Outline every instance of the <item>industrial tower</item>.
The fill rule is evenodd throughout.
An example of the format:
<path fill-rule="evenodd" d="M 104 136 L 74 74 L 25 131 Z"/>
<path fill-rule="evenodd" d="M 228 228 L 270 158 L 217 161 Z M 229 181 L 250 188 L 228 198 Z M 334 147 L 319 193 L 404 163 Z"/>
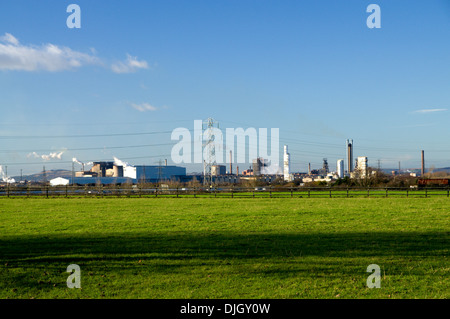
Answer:
<path fill-rule="evenodd" d="M 352 139 L 348 139 L 346 140 L 347 154 L 348 173 L 349 175 L 352 171 L 353 173 L 353 141 Z"/>
<path fill-rule="evenodd" d="M 284 169 L 283 171 L 284 175 L 284 181 L 288 181 L 287 182 L 291 181 L 290 170 L 290 155 L 288 152 L 288 146 L 286 145 L 284 145 L 284 159 L 283 157 Z"/>
<path fill-rule="evenodd" d="M 218 124 L 213 118 L 208 118 L 207 120 L 202 122 L 202 130 L 205 142 L 203 143 L 202 154 L 205 157 L 203 161 L 204 165 L 204 177 L 203 181 L 204 185 L 208 185 L 212 186 L 212 182 L 211 167 L 216 164 L 215 139 L 214 128 L 219 128 Z"/>

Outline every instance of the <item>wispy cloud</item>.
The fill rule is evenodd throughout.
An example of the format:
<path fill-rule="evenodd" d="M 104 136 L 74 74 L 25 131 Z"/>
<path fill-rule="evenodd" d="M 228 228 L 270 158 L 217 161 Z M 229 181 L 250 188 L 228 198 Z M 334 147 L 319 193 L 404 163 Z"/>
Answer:
<path fill-rule="evenodd" d="M 63 155 L 65 151 L 60 151 L 62 152 L 53 152 L 49 154 L 45 154 L 39 155 L 38 153 L 34 152 L 28 154 L 27 157 L 40 158 L 46 161 L 48 161 L 52 159 L 62 159 L 62 155 Z"/>
<path fill-rule="evenodd" d="M 40 46 L 30 45 L 24 45 L 20 44 L 19 40 L 9 33 L 5 33 L 5 35 L 0 37 L 0 70 L 38 71 L 47 71 L 54 72 L 68 70 L 81 67 L 81 66 L 91 64 L 99 64 L 100 60 L 96 57 L 92 55 L 76 51 L 69 48 L 51 44 L 45 44 Z"/>
<path fill-rule="evenodd" d="M 8 33 L 5 33 L 5 35 L 0 37 L 0 42 L 8 43 L 16 46 L 19 45 L 19 41 L 12 35 Z"/>
<path fill-rule="evenodd" d="M 139 61 L 137 58 L 127 54 L 127 60 L 124 62 L 120 62 L 114 63 L 111 67 L 112 71 L 119 74 L 124 73 L 133 73 L 139 70 L 140 69 L 148 69 L 148 64 L 147 62 L 143 60 Z"/>
<path fill-rule="evenodd" d="M 158 109 L 158 108 L 153 106 L 148 103 L 137 104 L 133 103 L 129 103 L 131 107 L 132 107 L 137 110 L 141 112 L 152 111 L 157 111 Z"/>
<path fill-rule="evenodd" d="M 19 40 L 10 33 L 5 33 L 0 39 L 0 70 L 26 71 L 30 72 L 39 71 L 57 72 L 76 69 L 88 65 L 102 65 L 119 74 L 130 73 L 134 73 L 141 69 L 149 69 L 148 61 L 140 60 L 134 56 L 127 54 L 126 60 L 113 63 L 103 61 L 96 56 L 97 52 L 95 48 L 91 48 L 89 53 L 80 52 L 67 47 L 49 43 L 40 45 L 22 45 Z"/>
<path fill-rule="evenodd" d="M 446 109 L 439 109 L 435 108 L 437 109 L 423 109 L 414 111 L 411 113 L 418 113 L 423 114 L 427 113 L 444 112 L 448 110 Z"/>

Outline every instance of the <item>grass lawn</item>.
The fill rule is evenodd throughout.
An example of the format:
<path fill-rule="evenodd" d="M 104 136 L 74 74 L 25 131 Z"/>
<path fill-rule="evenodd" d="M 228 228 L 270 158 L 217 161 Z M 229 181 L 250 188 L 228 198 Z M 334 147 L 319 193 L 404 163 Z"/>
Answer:
<path fill-rule="evenodd" d="M 448 260 L 450 225 L 450 203 L 447 197 L 429 198 L 219 198 L 122 198 L 0 199 L 0 298 L 361 298 L 448 298 L 450 294 L 450 265 Z M 70 263 L 81 267 L 81 289 L 68 289 L 66 283 L 69 274 L 65 270 Z M 371 263 L 381 267 L 381 289 L 368 289 L 366 283 L 369 274 L 365 271 Z"/>

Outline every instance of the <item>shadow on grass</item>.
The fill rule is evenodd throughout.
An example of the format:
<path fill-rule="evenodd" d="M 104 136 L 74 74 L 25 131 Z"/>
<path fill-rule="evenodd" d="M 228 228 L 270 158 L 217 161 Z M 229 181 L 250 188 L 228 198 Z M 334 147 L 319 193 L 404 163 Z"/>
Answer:
<path fill-rule="evenodd" d="M 4 263 L 11 263 L 25 261 L 32 263 L 61 261 L 66 256 L 72 256 L 71 260 L 77 259 L 123 261 L 142 255 L 149 259 L 174 260 L 195 259 L 241 259 L 314 256 L 321 257 L 332 257 L 425 256 L 443 256 L 448 255 L 450 237 L 448 232 L 404 232 L 400 233 L 384 232 L 358 233 L 340 233 L 336 234 L 326 233 L 273 234 L 249 233 L 245 234 L 203 233 L 188 233 L 167 234 L 155 233 L 129 234 L 125 233 L 106 236 L 98 234 L 44 237 L 40 236 L 29 236 L 0 239 L 0 260 Z"/>
<path fill-rule="evenodd" d="M 377 232 L 367 233 L 354 233 L 264 234 L 196 233 L 163 234 L 148 233 L 136 234 L 117 234 L 109 236 L 98 234 L 63 236 L 28 236 L 0 239 L 0 273 L 5 279 L 0 285 L 0 289 L 20 289 L 53 292 L 55 286 L 64 288 L 68 274 L 64 273 L 68 265 L 74 263 L 81 265 L 85 276 L 91 276 L 94 287 L 105 285 L 108 274 L 114 276 L 132 276 L 139 273 L 147 276 L 153 273 L 168 274 L 172 275 L 206 271 L 218 265 L 236 267 L 233 271 L 257 278 L 264 277 L 280 277 L 313 273 L 316 278 L 331 278 L 345 274 L 364 273 L 367 263 L 362 269 L 360 264 L 372 259 L 376 261 L 384 257 L 388 258 L 420 261 L 424 258 L 430 258 L 435 261 L 449 255 L 449 232 L 417 233 L 410 232 L 400 233 Z M 342 267 L 343 260 L 339 258 L 363 258 L 346 260 L 346 267 Z M 418 270 L 422 276 L 424 270 Z M 299 258 L 294 261 L 290 258 Z"/>

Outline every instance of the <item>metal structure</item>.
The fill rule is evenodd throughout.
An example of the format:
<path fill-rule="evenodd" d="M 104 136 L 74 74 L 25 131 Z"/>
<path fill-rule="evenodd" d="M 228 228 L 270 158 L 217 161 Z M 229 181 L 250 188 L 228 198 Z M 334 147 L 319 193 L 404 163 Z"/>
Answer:
<path fill-rule="evenodd" d="M 328 161 L 327 163 L 327 158 L 323 158 L 323 166 L 322 170 L 324 175 L 328 174 L 329 170 Z"/>
<path fill-rule="evenodd" d="M 257 177 L 262 175 L 263 173 L 263 169 L 268 166 L 267 162 L 264 158 L 258 157 L 257 159 L 253 159 L 252 166 L 253 172 L 253 176 L 255 176 Z"/>
<path fill-rule="evenodd" d="M 216 165 L 216 158 L 215 141 L 214 128 L 219 128 L 218 124 L 213 118 L 208 118 L 207 120 L 202 122 L 202 129 L 203 135 L 205 142 L 201 145 L 203 146 L 202 151 L 202 155 L 205 156 L 206 154 L 206 159 L 203 160 L 204 166 L 204 173 L 203 184 L 212 186 L 211 166 Z"/>

